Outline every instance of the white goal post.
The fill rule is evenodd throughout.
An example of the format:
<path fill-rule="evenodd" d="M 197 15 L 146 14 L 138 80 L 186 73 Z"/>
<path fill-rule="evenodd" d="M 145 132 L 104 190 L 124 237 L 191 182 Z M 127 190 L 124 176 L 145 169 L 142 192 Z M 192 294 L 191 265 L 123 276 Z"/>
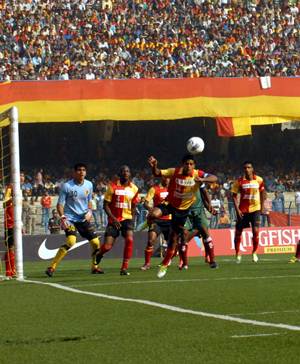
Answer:
<path fill-rule="evenodd" d="M 22 193 L 20 185 L 20 164 L 19 141 L 19 134 L 18 111 L 17 107 L 14 106 L 9 109 L 1 113 L 0 114 L 0 127 L 5 125 L 9 125 L 9 140 L 10 160 L 11 182 L 13 189 L 13 196 L 14 218 L 14 240 L 16 255 L 16 265 L 17 275 L 19 280 L 24 280 L 23 257 L 22 232 Z M 5 123 L 8 118 L 11 123 Z"/>

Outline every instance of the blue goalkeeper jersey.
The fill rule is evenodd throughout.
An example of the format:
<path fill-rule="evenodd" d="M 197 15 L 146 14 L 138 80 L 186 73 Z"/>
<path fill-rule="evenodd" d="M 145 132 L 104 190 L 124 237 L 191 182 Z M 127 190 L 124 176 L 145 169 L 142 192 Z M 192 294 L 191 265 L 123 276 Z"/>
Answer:
<path fill-rule="evenodd" d="M 58 203 L 59 204 L 64 206 L 64 214 L 67 218 L 69 220 L 73 222 L 81 222 L 85 220 L 85 215 L 88 211 L 89 202 L 90 202 L 92 198 L 93 186 L 90 181 L 86 180 L 81 184 L 76 184 L 74 180 L 72 179 L 63 184 L 59 194 Z"/>

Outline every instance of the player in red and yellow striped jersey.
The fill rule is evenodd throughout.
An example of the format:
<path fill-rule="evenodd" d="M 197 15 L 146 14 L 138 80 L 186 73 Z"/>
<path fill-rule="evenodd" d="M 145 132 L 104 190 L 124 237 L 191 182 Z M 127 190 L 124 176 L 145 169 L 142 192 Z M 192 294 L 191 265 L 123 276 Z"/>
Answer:
<path fill-rule="evenodd" d="M 259 242 L 259 236 L 260 216 L 264 201 L 265 193 L 264 182 L 262 178 L 254 173 L 253 163 L 250 161 L 246 161 L 243 163 L 244 175 L 236 180 L 233 185 L 231 190 L 234 204 L 237 216 L 234 241 L 236 254 L 236 262 L 240 264 L 241 260 L 240 249 L 241 237 L 243 229 L 251 225 L 253 236 L 253 243 L 252 258 L 253 262 L 257 262 L 258 258 L 256 253 Z M 240 194 L 240 200 L 238 204 L 238 194 Z"/>
<path fill-rule="evenodd" d="M 161 234 L 166 242 L 169 238 L 170 229 L 171 225 L 171 214 L 159 217 L 152 222 L 149 227 L 148 234 L 148 238 L 147 245 L 145 249 L 145 263 L 140 269 L 144 271 L 150 269 L 150 263 L 153 252 L 154 246 L 158 236 Z M 146 196 L 144 205 L 147 210 L 151 213 L 152 209 L 160 205 L 168 203 L 166 201 L 168 194 L 169 178 L 162 177 L 161 181 L 150 188 Z"/>
<path fill-rule="evenodd" d="M 192 206 L 196 199 L 196 192 L 198 191 L 201 184 L 206 182 L 211 183 L 217 181 L 217 177 L 195 168 L 195 160 L 193 155 L 188 154 L 183 157 L 181 166 L 177 168 L 161 169 L 158 168 L 158 162 L 153 156 L 149 157 L 148 161 L 152 169 L 152 173 L 156 176 L 164 176 L 170 178 L 167 201 L 169 202 L 168 205 L 161 205 L 153 209 L 149 217 L 150 220 L 159 217 L 163 215 L 172 214 L 170 238 L 167 251 L 160 268 L 157 277 L 162 278 L 166 273 L 168 264 L 174 255 L 174 253 L 178 245 L 179 239 L 184 239 L 184 225 L 188 216 L 190 207 Z"/>
<path fill-rule="evenodd" d="M 138 187 L 130 181 L 131 174 L 128 166 L 124 165 L 120 169 L 119 179 L 110 183 L 104 197 L 104 209 L 108 217 L 108 224 L 105 233 L 105 242 L 101 245 L 100 250 L 96 257 L 97 264 L 100 262 L 104 254 L 108 252 L 112 247 L 120 233 L 124 237 L 125 241 L 123 256 L 123 261 L 120 272 L 120 275 L 129 275 L 128 268 L 129 261 L 132 255 L 133 247 L 133 237 L 134 223 L 133 223 L 135 208 L 138 201 Z"/>
<path fill-rule="evenodd" d="M 15 256 L 15 247 L 13 235 L 14 221 L 13 197 L 13 186 L 10 184 L 6 187 L 3 204 L 4 212 L 4 226 L 5 244 L 7 250 L 4 257 L 6 270 L 6 277 L 16 277 Z M 20 174 L 20 184 L 24 184 L 25 177 L 23 171 Z"/>

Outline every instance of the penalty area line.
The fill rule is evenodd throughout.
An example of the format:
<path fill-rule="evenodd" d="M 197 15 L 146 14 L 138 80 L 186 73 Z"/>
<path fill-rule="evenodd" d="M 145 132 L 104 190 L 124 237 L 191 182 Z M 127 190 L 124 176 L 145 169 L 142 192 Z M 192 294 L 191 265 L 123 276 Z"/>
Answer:
<path fill-rule="evenodd" d="M 216 314 L 188 309 L 147 300 L 137 299 L 115 296 L 99 293 L 94 292 L 84 291 L 55 283 L 51 283 L 39 281 L 29 280 L 19 280 L 22 282 L 48 286 L 70 292 L 85 295 L 117 301 L 125 302 L 129 302 L 141 304 L 171 311 L 181 313 L 217 319 L 225 321 L 229 321 L 238 323 L 264 327 L 271 327 L 293 331 L 300 331 L 300 326 L 296 326 L 279 323 L 279 324 L 240 318 L 227 315 Z"/>

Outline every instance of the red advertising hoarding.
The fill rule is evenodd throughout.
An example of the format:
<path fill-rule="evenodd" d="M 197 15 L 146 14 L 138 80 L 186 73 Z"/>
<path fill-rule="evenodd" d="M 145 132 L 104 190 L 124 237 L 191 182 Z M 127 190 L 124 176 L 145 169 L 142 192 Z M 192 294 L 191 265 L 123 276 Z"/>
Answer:
<path fill-rule="evenodd" d="M 259 243 L 258 254 L 292 253 L 294 253 L 296 244 L 300 239 L 300 226 L 290 226 L 288 227 L 277 227 L 261 228 L 259 232 Z M 211 236 L 212 236 L 215 248 L 215 255 L 219 256 L 222 255 L 235 255 L 234 244 L 234 229 L 219 229 L 217 230 L 210 230 Z M 244 229 L 240 249 L 241 254 L 252 254 L 252 234 L 251 229 Z M 195 256 L 204 255 L 204 251 L 202 242 L 199 238 L 195 238 L 189 242 L 189 256 Z"/>

